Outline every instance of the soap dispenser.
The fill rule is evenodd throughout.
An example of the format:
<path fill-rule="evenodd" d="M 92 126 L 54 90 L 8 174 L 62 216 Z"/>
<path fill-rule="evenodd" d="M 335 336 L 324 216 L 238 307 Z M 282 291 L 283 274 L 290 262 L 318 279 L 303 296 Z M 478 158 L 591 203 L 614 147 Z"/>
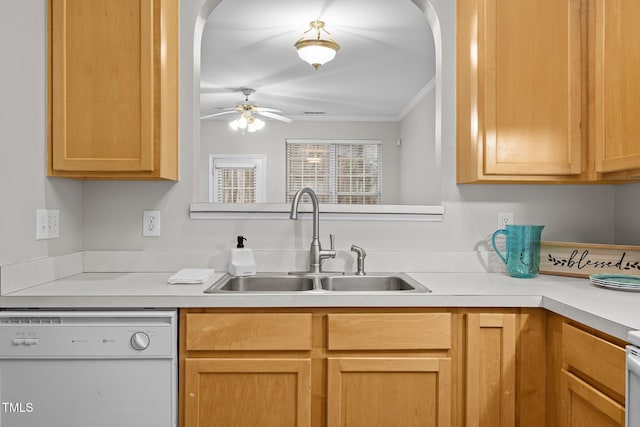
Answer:
<path fill-rule="evenodd" d="M 237 236 L 237 247 L 231 250 L 230 270 L 230 274 L 234 276 L 247 276 L 256 274 L 256 265 L 252 249 L 244 248 L 244 243 L 247 239 L 243 236 Z"/>

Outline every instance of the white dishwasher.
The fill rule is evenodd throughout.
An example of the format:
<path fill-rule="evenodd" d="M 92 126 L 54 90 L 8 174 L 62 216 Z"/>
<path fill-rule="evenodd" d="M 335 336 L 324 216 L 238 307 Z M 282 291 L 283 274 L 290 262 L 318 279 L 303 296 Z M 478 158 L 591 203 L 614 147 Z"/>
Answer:
<path fill-rule="evenodd" d="M 26 310 L 22 311 L 0 311 L 0 427 L 104 427 L 108 426 L 129 427 L 175 427 L 177 423 L 177 318 L 175 310 L 97 311 L 55 311 Z"/>
<path fill-rule="evenodd" d="M 627 371 L 626 382 L 626 427 L 640 427 L 640 331 L 632 331 L 628 333 L 628 340 L 630 344 L 626 349 L 626 367 Z"/>

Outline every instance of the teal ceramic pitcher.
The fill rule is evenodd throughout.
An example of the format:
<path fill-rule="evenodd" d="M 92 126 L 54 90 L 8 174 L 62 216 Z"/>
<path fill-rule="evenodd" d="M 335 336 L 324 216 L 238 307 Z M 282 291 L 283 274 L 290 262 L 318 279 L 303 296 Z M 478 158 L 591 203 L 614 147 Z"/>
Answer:
<path fill-rule="evenodd" d="M 492 245 L 496 253 L 506 265 L 508 271 L 511 276 L 521 278 L 528 278 L 535 277 L 538 273 L 539 268 L 540 246 L 541 233 L 544 226 L 534 225 L 507 225 L 505 229 L 500 229 L 493 233 L 492 240 Z M 501 253 L 496 246 L 496 238 L 501 234 L 505 236 L 506 246 L 506 256 Z"/>

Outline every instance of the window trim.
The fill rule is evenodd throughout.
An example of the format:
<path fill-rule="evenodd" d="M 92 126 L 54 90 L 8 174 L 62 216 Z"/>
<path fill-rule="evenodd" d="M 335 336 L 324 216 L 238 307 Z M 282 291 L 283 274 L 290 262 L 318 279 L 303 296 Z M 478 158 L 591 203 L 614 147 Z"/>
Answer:
<path fill-rule="evenodd" d="M 209 203 L 222 203 L 214 201 L 217 190 L 217 183 L 215 177 L 215 169 L 217 165 L 226 164 L 244 167 L 255 167 L 256 188 L 255 203 L 263 203 L 266 199 L 267 177 L 267 156 L 264 154 L 209 154 L 209 189 L 208 193 Z"/>

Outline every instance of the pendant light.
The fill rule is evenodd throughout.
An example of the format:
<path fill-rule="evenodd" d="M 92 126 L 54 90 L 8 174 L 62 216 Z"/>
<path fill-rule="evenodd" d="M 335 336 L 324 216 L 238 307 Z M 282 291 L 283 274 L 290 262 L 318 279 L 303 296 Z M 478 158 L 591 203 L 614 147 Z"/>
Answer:
<path fill-rule="evenodd" d="M 325 30 L 325 22 L 317 20 L 310 22 L 310 27 L 299 40 L 295 42 L 294 46 L 297 51 L 300 58 L 313 66 L 316 70 L 322 65 L 332 60 L 335 56 L 340 47 L 338 43 L 333 38 L 329 32 Z M 323 39 L 323 33 L 326 35 Z"/>

